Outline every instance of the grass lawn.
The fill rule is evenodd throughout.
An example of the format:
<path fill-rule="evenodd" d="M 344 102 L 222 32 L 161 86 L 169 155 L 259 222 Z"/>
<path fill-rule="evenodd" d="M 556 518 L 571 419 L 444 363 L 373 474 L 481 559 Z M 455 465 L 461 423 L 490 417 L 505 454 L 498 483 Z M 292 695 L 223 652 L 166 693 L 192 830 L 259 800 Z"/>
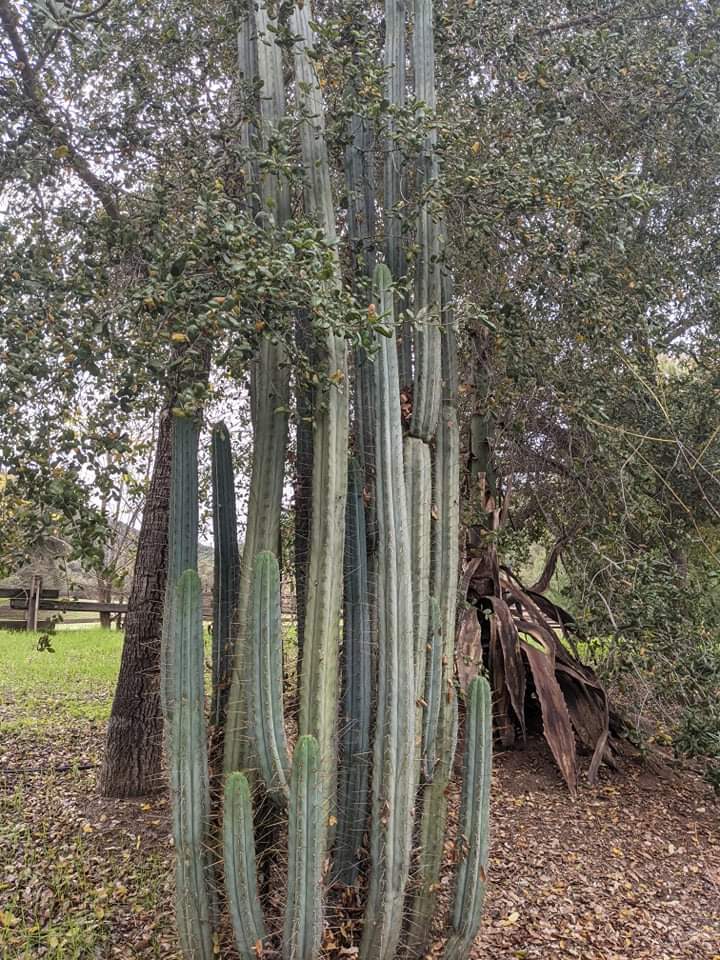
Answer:
<path fill-rule="evenodd" d="M 6 734 L 12 729 L 48 726 L 66 718 L 97 720 L 105 720 L 108 716 L 122 648 L 122 634 L 113 630 L 109 631 L 97 628 L 79 631 L 59 630 L 50 636 L 51 650 L 37 648 L 40 634 L 6 631 L 0 631 L 0 729 Z"/>

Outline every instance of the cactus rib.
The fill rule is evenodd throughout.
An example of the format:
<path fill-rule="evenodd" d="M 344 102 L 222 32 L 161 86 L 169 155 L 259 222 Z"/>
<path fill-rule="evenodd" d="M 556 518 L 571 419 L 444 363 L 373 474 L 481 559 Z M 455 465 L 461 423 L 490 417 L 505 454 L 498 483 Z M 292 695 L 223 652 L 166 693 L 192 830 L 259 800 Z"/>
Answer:
<path fill-rule="evenodd" d="M 290 789 L 289 815 L 288 888 L 283 944 L 285 960 L 316 960 L 319 953 L 322 930 L 322 848 L 321 837 L 325 816 L 321 797 L 319 748 L 315 737 L 305 735 L 300 738 L 294 752 Z"/>
<path fill-rule="evenodd" d="M 440 705 L 443 689 L 443 649 L 442 632 L 440 624 L 440 608 L 436 598 L 430 597 L 430 607 L 429 628 L 428 632 L 424 699 L 425 703 L 423 716 L 422 771 L 426 782 L 432 781 L 437 760 L 437 740 Z"/>
<path fill-rule="evenodd" d="M 444 955 L 447 960 L 465 960 L 480 926 L 485 892 L 489 839 L 489 809 L 492 755 L 492 715 L 490 686 L 484 677 L 475 677 L 468 689 L 462 796 L 457 845 L 461 852 L 456 879 L 455 901 L 452 916 L 453 933 L 447 943 Z"/>
<path fill-rule="evenodd" d="M 248 735 L 249 717 L 245 679 L 250 666 L 248 649 L 249 611 L 252 573 L 256 553 L 265 550 L 276 550 L 279 541 L 280 519 L 288 431 L 289 371 L 284 350 L 280 345 L 264 340 L 252 370 L 251 393 L 254 445 L 247 523 L 238 590 L 235 646 L 226 722 L 224 768 L 226 773 L 251 766 L 251 743 Z M 262 87 L 260 94 L 261 133 L 265 147 L 273 132 L 277 130 L 285 110 L 285 99 L 281 53 L 276 39 L 275 24 L 264 1 L 260 0 L 249 16 L 254 16 L 255 38 L 255 58 Z M 264 176 L 261 187 L 265 213 L 281 224 L 289 217 L 289 192 L 285 182 L 274 176 Z"/>
<path fill-rule="evenodd" d="M 261 551 L 255 558 L 252 585 L 251 613 L 252 703 L 250 726 L 261 773 L 267 789 L 276 801 L 285 802 L 287 797 L 290 766 L 283 714 L 283 673 L 281 619 L 280 575 L 278 561 L 270 551 Z"/>
<path fill-rule="evenodd" d="M 223 724 L 228 693 L 229 678 L 232 661 L 232 620 L 236 602 L 239 555 L 237 541 L 237 524 L 235 494 L 230 436 L 224 423 L 217 423 L 212 431 L 211 448 L 214 556 L 213 623 L 212 648 L 212 700 L 210 713 L 211 721 L 218 728 Z"/>
<path fill-rule="evenodd" d="M 346 884 L 354 883 L 359 872 L 358 850 L 361 845 L 367 815 L 369 772 L 371 661 L 365 517 L 362 471 L 356 460 L 351 459 L 349 467 L 346 521 L 344 630 L 343 651 L 343 684 L 338 785 L 335 867 L 338 880 Z"/>
<path fill-rule="evenodd" d="M 251 797 L 249 784 L 246 775 L 236 771 L 227 778 L 224 795 L 223 839 L 224 853 L 224 869 L 229 909 L 237 947 L 242 960 L 256 960 L 259 955 L 258 942 L 262 944 L 267 935 L 261 909 L 257 885 Z"/>
<path fill-rule="evenodd" d="M 209 818 L 209 785 L 204 708 L 204 660 L 200 581 L 196 571 L 187 569 L 172 586 L 170 605 L 173 609 L 173 637 L 172 678 L 166 678 L 167 687 L 170 784 L 173 801 L 173 832 L 176 860 L 176 918 L 181 947 L 186 960 L 210 960 L 213 956 L 212 920 L 214 909 L 208 853 L 206 842 Z"/>
<path fill-rule="evenodd" d="M 372 812 L 370 842 L 370 879 L 360 955 L 363 960 L 389 960 L 394 956 L 402 929 L 404 897 L 410 866 L 415 778 L 415 679 L 413 662 L 412 601 L 410 582 L 409 536 L 402 465 L 397 462 L 402 456 L 402 444 L 397 357 L 393 340 L 382 337 L 375 362 L 376 388 L 376 431 L 378 554 L 378 667 L 377 710 L 373 756 Z M 388 268 L 381 264 L 375 270 L 375 297 L 383 315 L 393 319 L 391 277 Z"/>

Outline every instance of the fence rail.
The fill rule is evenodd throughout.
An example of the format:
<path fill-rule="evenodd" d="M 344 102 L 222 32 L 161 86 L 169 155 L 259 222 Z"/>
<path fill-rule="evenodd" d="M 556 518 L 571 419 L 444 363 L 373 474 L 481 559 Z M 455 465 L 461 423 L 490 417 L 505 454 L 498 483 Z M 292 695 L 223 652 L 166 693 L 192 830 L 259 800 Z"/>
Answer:
<path fill-rule="evenodd" d="M 3 615 L 7 618 L 0 620 L 0 629 L 35 631 L 36 630 L 53 631 L 55 627 L 55 619 L 40 619 L 39 612 L 74 612 L 104 614 L 115 614 L 118 618 L 127 612 L 127 603 L 102 602 L 76 598 L 60 598 L 60 590 L 43 588 L 41 576 L 34 576 L 29 587 L 19 586 L 0 587 L 0 598 L 9 600 L 9 606 L 0 607 L 0 616 Z M 95 618 L 80 618 L 73 621 L 80 623 L 93 623 Z"/>
<path fill-rule="evenodd" d="M 118 619 L 118 626 L 128 609 L 128 603 L 94 601 L 83 598 L 61 597 L 58 589 L 42 588 L 42 577 L 34 576 L 29 587 L 19 586 L 0 587 L 0 600 L 10 601 L 0 607 L 0 629 L 11 630 L 54 631 L 56 619 L 40 618 L 39 613 L 90 613 L 115 615 Z M 284 621 L 293 621 L 295 617 L 295 598 L 290 595 L 282 595 L 282 615 Z M 206 621 L 212 620 L 213 614 L 212 598 L 206 593 L 203 597 L 202 617 Z M 72 623 L 84 624 L 97 622 L 97 618 L 73 617 Z"/>

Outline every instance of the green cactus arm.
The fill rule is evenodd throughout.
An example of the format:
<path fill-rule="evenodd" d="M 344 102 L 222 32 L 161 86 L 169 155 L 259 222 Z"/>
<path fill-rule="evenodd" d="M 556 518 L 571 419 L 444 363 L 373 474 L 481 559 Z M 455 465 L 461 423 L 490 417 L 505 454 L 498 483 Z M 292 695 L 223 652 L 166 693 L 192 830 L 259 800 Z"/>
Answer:
<path fill-rule="evenodd" d="M 442 406 L 438 427 L 434 469 L 434 502 L 437 516 L 433 521 L 433 547 L 431 569 L 431 592 L 439 601 L 442 641 L 443 683 L 439 710 L 436 754 L 437 760 L 431 783 L 426 784 L 423 791 L 420 827 L 420 854 L 417 876 L 417 889 L 412 902 L 409 941 L 411 953 L 417 956 L 425 951 L 430 934 L 436 902 L 447 816 L 447 803 L 445 794 L 451 773 L 457 735 L 457 706 L 453 675 L 455 628 L 459 559 L 459 435 L 455 406 L 449 401 Z"/>
<path fill-rule="evenodd" d="M 402 214 L 404 161 L 402 151 L 398 143 L 399 113 L 406 105 L 406 0 L 385 0 L 385 38 L 383 60 L 385 71 L 385 96 L 390 107 L 385 119 L 384 140 L 383 198 L 384 202 L 383 216 L 385 261 L 393 278 L 397 281 L 405 277 L 407 270 Z M 399 327 L 398 350 L 399 378 L 401 386 L 410 386 L 412 382 L 412 349 L 413 343 L 412 326 L 409 320 L 403 317 Z M 404 312 L 405 303 L 398 297 L 395 304 L 398 317 Z"/>
<path fill-rule="evenodd" d="M 446 264 L 443 263 L 441 281 L 441 319 L 442 341 L 441 358 L 443 389 L 442 394 L 443 402 L 456 403 L 458 394 L 458 371 L 457 348 L 458 324 L 454 304 L 454 285 L 452 277 Z M 444 252 L 447 245 L 445 225 L 441 223 L 441 247 Z"/>
<path fill-rule="evenodd" d="M 485 893 L 489 843 L 489 819 L 492 755 L 492 720 L 491 691 L 486 678 L 476 677 L 468 687 L 462 794 L 457 845 L 460 855 L 457 871 L 455 897 L 452 915 L 452 934 L 443 953 L 446 960 L 465 960 L 480 927 Z"/>
<path fill-rule="evenodd" d="M 212 700 L 210 714 L 212 725 L 223 726 L 232 658 L 232 623 L 237 597 L 237 581 L 239 570 L 239 559 L 235 492 L 230 435 L 224 423 L 217 423 L 213 429 L 211 440 L 212 495 L 213 517 L 214 567 L 212 658 Z"/>
<path fill-rule="evenodd" d="M 168 524 L 167 586 L 164 604 L 161 645 L 161 702 L 167 730 L 175 700 L 174 678 L 175 672 L 173 659 L 176 647 L 176 627 L 174 621 L 176 607 L 174 589 L 180 576 L 185 569 L 197 569 L 198 493 L 197 458 L 198 454 L 199 424 L 194 418 L 174 414 L 172 419 L 171 464 L 171 482 Z"/>
<path fill-rule="evenodd" d="M 376 488 L 378 536 L 378 659 L 377 708 L 373 754 L 372 809 L 370 836 L 370 879 L 360 955 L 363 960 L 389 960 L 394 957 L 402 929 L 404 896 L 410 867 L 415 781 L 415 684 L 410 577 L 409 535 L 402 463 L 402 433 L 396 348 L 392 339 L 381 338 L 375 362 L 376 388 Z M 375 270 L 375 298 L 383 315 L 393 320 L 391 277 L 388 268 L 381 264 Z"/>
<path fill-rule="evenodd" d="M 337 386 L 332 386 L 316 399 L 313 447 L 312 512 L 300 700 L 300 733 L 316 736 L 322 771 L 321 786 L 328 807 L 335 790 L 338 665 L 346 497 L 347 493 L 348 377 L 346 346 L 343 340 L 331 333 L 326 336 L 321 362 Z M 308 211 L 319 225 L 330 245 L 336 243 L 335 216 L 324 127 L 324 110 L 321 91 L 312 58 L 314 41 L 311 4 L 305 0 L 293 7 L 290 25 L 296 40 L 294 44 L 295 85 L 298 107 L 304 119 L 300 135 Z M 338 260 L 332 283 L 339 287 L 341 280 Z M 329 840 L 326 826 L 322 839 L 325 851 Z"/>
<path fill-rule="evenodd" d="M 432 490 L 432 474 L 430 448 L 423 440 L 407 436 L 404 441 L 404 469 L 410 537 L 411 577 L 413 601 L 414 656 L 416 676 L 416 698 L 421 701 L 425 692 L 425 665 L 427 654 L 430 586 Z"/>
<path fill-rule="evenodd" d="M 309 0 L 302 0 L 293 6 L 290 22 L 292 31 L 296 39 L 293 47 L 297 103 L 304 120 L 300 129 L 301 149 L 307 190 L 306 195 L 308 211 L 317 221 L 324 233 L 326 241 L 333 244 L 337 239 L 334 207 L 325 132 L 323 96 L 312 57 L 315 39 L 312 25 L 312 10 Z"/>
<path fill-rule="evenodd" d="M 263 82 L 259 101 L 261 126 L 260 132 L 263 149 L 267 150 L 272 137 L 277 136 L 286 108 L 286 96 L 281 47 L 276 41 L 277 33 L 277 20 L 270 11 L 267 3 L 260 1 L 255 8 L 256 51 L 258 76 Z M 265 214 L 280 225 L 290 217 L 290 193 L 287 179 L 267 172 L 262 178 L 261 187 Z"/>
<path fill-rule="evenodd" d="M 252 690 L 251 729 L 261 774 L 269 793 L 278 802 L 285 803 L 287 798 L 290 764 L 284 723 L 280 575 L 277 558 L 270 551 L 261 551 L 255 558 L 252 587 L 251 616 L 251 654 L 253 667 L 251 681 Z"/>
<path fill-rule="evenodd" d="M 209 786 L 204 705 L 204 659 L 200 581 L 196 571 L 188 569 L 168 588 L 172 610 L 172 632 L 168 639 L 173 648 L 171 675 L 163 678 L 166 689 L 166 737 L 172 807 L 172 823 L 176 863 L 176 919 L 181 949 L 186 960 L 210 960 L 214 956 L 212 925 L 214 906 L 207 842 L 209 819 Z"/>
<path fill-rule="evenodd" d="M 197 568 L 198 497 L 197 484 L 197 470 L 199 423 L 194 417 L 173 415 L 173 433 L 170 508 L 169 512 L 168 569 L 168 580 L 174 584 L 185 570 Z"/>
<path fill-rule="evenodd" d="M 348 211 L 347 216 L 356 284 L 361 278 L 371 278 L 375 263 L 375 241 L 376 225 L 373 157 L 374 139 L 371 123 L 367 118 L 357 113 L 353 113 L 348 124 L 348 142 L 345 152 L 345 175 L 348 194 Z M 350 91 L 352 97 L 358 96 L 357 83 Z"/>
<path fill-rule="evenodd" d="M 422 766 L 423 777 L 427 783 L 432 781 L 437 760 L 437 741 L 440 706 L 443 689 L 443 641 L 440 620 L 440 608 L 436 598 L 430 597 L 430 613 L 428 630 L 423 721 Z"/>
<path fill-rule="evenodd" d="M 335 875 L 339 882 L 349 885 L 356 881 L 359 869 L 358 854 L 367 820 L 368 801 L 370 732 L 371 669 L 370 627 L 368 601 L 368 576 L 366 546 L 365 511 L 363 500 L 363 478 L 360 464 L 351 458 L 348 481 L 348 497 L 346 515 L 345 580 L 345 595 L 343 625 L 343 684 L 340 729 L 340 753 L 337 800 L 337 826 L 335 848 Z"/>
<path fill-rule="evenodd" d="M 238 771 L 227 777 L 224 793 L 223 834 L 224 871 L 229 910 L 237 947 L 241 960 L 256 960 L 259 955 L 258 943 L 262 944 L 267 935 L 261 908 L 256 877 L 255 848 L 251 795 L 249 783 L 245 774 Z"/>
<path fill-rule="evenodd" d="M 253 568 L 256 554 L 264 550 L 276 550 L 279 541 L 280 521 L 288 433 L 289 369 L 283 348 L 266 340 L 261 344 L 251 375 L 251 395 L 253 415 L 254 447 L 246 531 L 239 579 L 234 652 L 225 734 L 224 769 L 226 773 L 251 767 L 254 761 L 250 749 L 249 725 L 246 678 L 250 668 L 249 637 L 249 611 Z M 258 75 L 262 85 L 260 100 L 262 135 L 265 141 L 281 122 L 285 107 L 282 61 L 272 19 L 264 2 L 260 2 L 252 12 Z M 263 202 L 280 224 L 289 214 L 289 197 L 286 185 L 277 178 L 265 177 L 262 184 Z"/>
<path fill-rule="evenodd" d="M 254 119 L 258 111 L 257 90 L 255 85 L 258 75 L 255 22 L 254 0 L 240 0 L 238 12 L 237 45 L 237 65 L 240 84 L 236 108 L 239 130 L 238 134 L 239 144 L 248 157 L 245 166 L 245 176 L 248 184 L 257 184 L 259 179 L 257 160 L 251 155 L 250 148 L 257 134 L 257 127 Z M 246 208 L 256 215 L 258 206 L 257 194 L 253 191 L 249 191 L 245 199 Z"/>
<path fill-rule="evenodd" d="M 322 799 L 319 746 L 313 736 L 302 736 L 296 745 L 292 767 L 289 808 L 288 885 L 283 944 L 284 960 L 317 960 L 321 946 L 323 893 L 322 889 L 323 853 L 322 835 L 327 814 Z"/>
<path fill-rule="evenodd" d="M 415 300 L 416 325 L 415 334 L 415 370 L 413 396 L 413 410 L 410 428 L 411 435 L 429 441 L 435 433 L 439 411 L 442 389 L 440 314 L 441 302 L 440 233 L 427 196 L 421 205 L 417 225 L 418 258 L 416 265 Z M 433 7 L 432 0 L 414 0 L 413 60 L 415 75 L 415 96 L 432 114 L 436 106 L 434 70 Z M 418 166 L 418 185 L 421 193 L 427 193 L 438 176 L 438 165 L 436 153 L 437 136 L 434 128 L 426 135 L 421 159 Z"/>
<path fill-rule="evenodd" d="M 450 663 L 453 659 L 454 652 L 459 566 L 459 534 L 460 524 L 459 501 L 460 465 L 459 432 L 457 414 L 454 403 L 444 402 L 441 411 L 436 440 L 434 472 L 434 503 L 438 518 L 434 522 L 431 573 L 431 593 L 438 598 L 441 610 L 441 626 L 443 634 L 444 653 Z"/>
<path fill-rule="evenodd" d="M 455 690 L 447 669 L 443 667 L 443 677 L 436 740 L 436 761 L 430 782 L 425 784 L 421 794 L 421 808 L 419 817 L 418 846 L 419 850 L 416 875 L 407 936 L 408 952 L 410 956 L 421 957 L 427 952 L 437 901 L 437 893 L 442 865 L 447 817 L 447 788 L 451 773 L 457 737 L 457 700 Z"/>

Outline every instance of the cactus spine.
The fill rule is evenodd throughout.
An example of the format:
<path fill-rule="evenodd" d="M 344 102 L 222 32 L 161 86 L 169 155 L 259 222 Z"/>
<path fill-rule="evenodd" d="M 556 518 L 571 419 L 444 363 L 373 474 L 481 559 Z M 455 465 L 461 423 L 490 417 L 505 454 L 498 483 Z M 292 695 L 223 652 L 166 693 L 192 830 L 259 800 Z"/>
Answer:
<path fill-rule="evenodd" d="M 452 916 L 453 932 L 447 943 L 444 954 L 445 960 L 465 960 L 480 926 L 484 899 L 489 839 L 489 812 L 492 754 L 492 712 L 490 686 L 484 677 L 476 677 L 468 687 L 462 796 L 457 846 L 461 853 L 456 879 L 455 901 Z"/>
<path fill-rule="evenodd" d="M 306 735 L 299 739 L 293 758 L 289 810 L 289 857 L 288 887 L 284 934 L 284 960 L 316 960 L 319 954 L 322 930 L 322 876 L 323 860 L 320 854 L 322 847 L 319 838 L 324 829 L 326 814 L 322 800 L 319 747 L 315 737 Z"/>
<path fill-rule="evenodd" d="M 388 960 L 394 956 L 402 929 L 404 896 L 410 864 L 415 776 L 415 687 L 410 580 L 409 536 L 402 464 L 402 434 L 396 347 L 393 341 L 382 337 L 375 362 L 376 392 L 376 434 L 378 555 L 378 671 L 370 841 L 370 880 L 360 956 L 369 960 Z M 388 268 L 381 264 L 375 270 L 375 298 L 382 315 L 393 321 L 391 278 Z"/>
<path fill-rule="evenodd" d="M 269 794 L 283 804 L 287 797 L 290 766 L 283 715 L 283 677 L 280 578 L 278 561 L 270 551 L 264 551 L 256 554 L 252 584 L 250 641 L 252 664 L 252 705 L 250 726 L 262 776 Z"/>
<path fill-rule="evenodd" d="M 236 639 L 226 725 L 224 766 L 226 774 L 250 766 L 248 727 L 248 699 L 245 683 L 249 666 L 247 659 L 251 581 L 256 553 L 265 550 L 276 550 L 279 541 L 280 517 L 288 429 L 289 373 L 282 346 L 264 340 L 252 372 L 251 393 L 253 415 L 254 445 L 247 524 L 238 591 Z M 259 102 L 262 142 L 266 147 L 272 134 L 277 129 L 284 113 L 285 99 L 281 51 L 275 40 L 275 23 L 261 1 L 254 12 L 257 37 L 255 47 L 258 75 L 262 85 Z M 266 175 L 262 181 L 263 215 L 280 223 L 287 219 L 290 211 L 288 186 L 274 175 Z M 253 45 L 243 44 L 243 49 Z"/>
<path fill-rule="evenodd" d="M 265 939 L 266 933 L 257 886 L 251 796 L 249 784 L 246 775 L 237 771 L 227 778 L 225 787 L 223 829 L 224 867 L 229 909 L 237 946 L 242 960 L 256 960 L 259 955 L 257 944 Z"/>
<path fill-rule="evenodd" d="M 337 809 L 338 820 L 335 849 L 335 871 L 339 882 L 353 884 L 358 876 L 358 850 L 361 846 L 368 808 L 371 678 L 371 648 L 368 591 L 365 515 L 362 472 L 356 460 L 350 459 L 346 519 L 345 573 L 345 595 L 343 625 L 343 683 Z"/>
<path fill-rule="evenodd" d="M 212 647 L 212 686 L 211 723 L 217 727 L 223 726 L 232 658 L 232 620 L 236 602 L 236 592 L 239 563 L 235 493 L 230 436 L 224 423 L 215 424 L 212 432 L 211 449 L 214 557 L 213 626 Z"/>

